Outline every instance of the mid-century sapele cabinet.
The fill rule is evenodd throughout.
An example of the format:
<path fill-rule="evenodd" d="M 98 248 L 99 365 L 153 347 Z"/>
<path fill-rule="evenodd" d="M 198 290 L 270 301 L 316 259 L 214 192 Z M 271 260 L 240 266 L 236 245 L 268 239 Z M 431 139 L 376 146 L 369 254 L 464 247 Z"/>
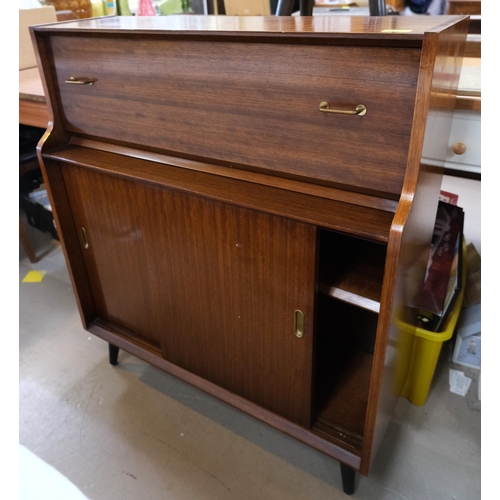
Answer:
<path fill-rule="evenodd" d="M 451 117 L 468 25 L 468 17 L 253 17 L 174 16 L 153 18 L 111 17 L 39 26 L 31 28 L 52 119 L 38 150 L 84 326 L 110 344 L 110 363 L 116 364 L 119 349 L 124 349 L 340 461 L 345 492 L 353 492 L 355 470 L 367 475 L 404 379 L 405 361 L 398 353 L 398 321 L 412 322 L 407 307 L 423 280 L 443 170 L 419 164 L 427 136 L 441 136 L 445 156 Z"/>

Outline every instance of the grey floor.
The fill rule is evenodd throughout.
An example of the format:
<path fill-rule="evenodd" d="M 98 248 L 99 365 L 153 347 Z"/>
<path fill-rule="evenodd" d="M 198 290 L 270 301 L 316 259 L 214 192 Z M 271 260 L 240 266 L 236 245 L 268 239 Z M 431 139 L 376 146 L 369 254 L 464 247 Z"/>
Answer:
<path fill-rule="evenodd" d="M 83 331 L 60 246 L 37 234 L 39 251 L 46 254 L 38 264 L 30 264 L 21 248 L 19 271 L 19 439 L 21 443 L 76 484 L 90 499 L 235 500 L 330 500 L 348 498 L 342 491 L 339 467 L 335 461 L 122 351 L 118 367 L 109 366 L 107 343 Z M 427 403 L 421 408 L 401 399 L 371 475 L 358 477 L 354 499 L 379 500 L 473 500 L 481 498 L 481 415 L 478 397 L 478 372 L 449 363 L 451 346 L 445 343 Z M 474 379 L 467 396 L 462 397 L 449 392 L 448 371 L 450 367 L 458 368 Z M 21 283 L 30 269 L 47 270 L 41 283 Z"/>

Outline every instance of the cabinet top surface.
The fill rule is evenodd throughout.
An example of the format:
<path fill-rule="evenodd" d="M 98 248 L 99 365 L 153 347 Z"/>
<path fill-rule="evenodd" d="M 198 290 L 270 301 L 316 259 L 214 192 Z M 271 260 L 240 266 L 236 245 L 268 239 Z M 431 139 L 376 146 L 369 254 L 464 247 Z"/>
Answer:
<path fill-rule="evenodd" d="M 345 37 L 361 37 L 366 36 L 378 38 L 422 39 L 425 32 L 440 32 L 468 16 L 387 16 L 379 17 L 357 16 L 315 16 L 311 17 L 279 16 L 214 16 L 174 15 L 152 17 L 132 16 L 112 16 L 36 26 L 35 30 L 45 32 L 109 32 L 124 31 L 130 33 L 139 33 L 152 32 L 170 34 L 199 35 L 207 34 L 257 36 L 270 36 L 275 35 L 286 36 Z"/>

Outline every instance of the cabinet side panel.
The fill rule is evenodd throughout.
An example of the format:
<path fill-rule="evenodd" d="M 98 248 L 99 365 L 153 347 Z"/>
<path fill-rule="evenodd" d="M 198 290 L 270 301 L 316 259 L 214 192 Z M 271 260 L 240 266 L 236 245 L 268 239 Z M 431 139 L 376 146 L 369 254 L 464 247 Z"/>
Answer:
<path fill-rule="evenodd" d="M 468 24 L 468 18 L 441 33 L 428 33 L 424 40 L 413 130 L 403 192 L 390 232 L 381 305 L 381 312 L 378 330 L 369 400 L 369 406 L 365 430 L 366 444 L 362 457 L 361 472 L 367 474 L 379 447 L 405 380 L 405 373 L 409 357 L 405 349 L 411 349 L 411 343 L 405 342 L 400 326 L 403 321 L 411 328 L 411 317 L 408 313 L 408 306 L 423 285 L 436 214 L 442 178 L 442 169 L 421 164 L 422 153 L 425 148 L 426 135 L 435 128 L 434 124 L 437 115 L 447 114 L 451 124 Z M 439 131 L 444 135 L 443 144 L 447 143 L 450 127 L 446 126 Z"/>

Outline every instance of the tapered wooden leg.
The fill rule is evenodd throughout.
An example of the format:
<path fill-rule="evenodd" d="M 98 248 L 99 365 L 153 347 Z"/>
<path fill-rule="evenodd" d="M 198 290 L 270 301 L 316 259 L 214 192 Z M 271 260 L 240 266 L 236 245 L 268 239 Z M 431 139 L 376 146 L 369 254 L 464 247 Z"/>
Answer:
<path fill-rule="evenodd" d="M 342 482 L 343 486 L 343 490 L 345 494 L 350 495 L 354 493 L 355 477 L 355 470 L 348 466 L 342 463 L 340 463 Z"/>
<path fill-rule="evenodd" d="M 116 365 L 118 364 L 118 360 L 119 348 L 111 344 L 109 344 L 109 361 L 111 365 Z"/>

